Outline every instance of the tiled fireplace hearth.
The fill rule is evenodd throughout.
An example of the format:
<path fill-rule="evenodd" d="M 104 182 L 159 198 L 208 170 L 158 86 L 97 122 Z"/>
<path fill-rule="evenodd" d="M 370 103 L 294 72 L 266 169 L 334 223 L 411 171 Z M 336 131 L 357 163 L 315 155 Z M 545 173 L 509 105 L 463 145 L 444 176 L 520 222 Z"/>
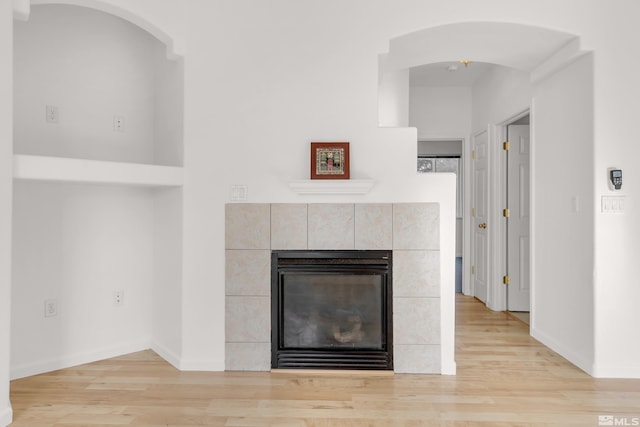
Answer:
<path fill-rule="evenodd" d="M 271 365 L 271 250 L 331 250 L 350 249 L 362 250 L 393 249 L 393 331 L 394 371 L 400 373 L 441 373 L 440 322 L 440 290 L 439 205 L 434 203 L 379 204 L 226 204 L 226 370 L 270 371 Z"/>

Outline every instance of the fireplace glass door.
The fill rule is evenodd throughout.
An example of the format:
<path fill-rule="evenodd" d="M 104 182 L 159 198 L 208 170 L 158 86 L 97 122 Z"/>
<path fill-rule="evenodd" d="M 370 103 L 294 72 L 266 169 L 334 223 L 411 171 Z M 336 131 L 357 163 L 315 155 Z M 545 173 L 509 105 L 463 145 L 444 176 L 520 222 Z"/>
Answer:
<path fill-rule="evenodd" d="M 272 347 L 273 353 L 272 366 L 278 368 L 286 367 L 372 369 L 391 369 L 391 293 L 390 278 L 391 254 L 387 251 L 274 251 L 272 295 Z"/>
<path fill-rule="evenodd" d="M 288 348 L 356 348 L 383 349 L 383 326 L 382 305 L 384 276 L 377 274 L 348 274 L 332 273 L 330 274 L 284 274 L 282 291 L 283 303 L 283 345 Z"/>

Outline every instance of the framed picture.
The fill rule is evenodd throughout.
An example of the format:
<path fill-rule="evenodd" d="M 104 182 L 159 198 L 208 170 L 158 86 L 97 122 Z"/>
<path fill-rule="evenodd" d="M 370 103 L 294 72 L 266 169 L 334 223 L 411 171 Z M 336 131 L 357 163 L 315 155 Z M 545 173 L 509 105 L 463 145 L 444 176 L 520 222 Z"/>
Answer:
<path fill-rule="evenodd" d="M 349 158 L 349 142 L 311 142 L 311 179 L 350 179 Z"/>

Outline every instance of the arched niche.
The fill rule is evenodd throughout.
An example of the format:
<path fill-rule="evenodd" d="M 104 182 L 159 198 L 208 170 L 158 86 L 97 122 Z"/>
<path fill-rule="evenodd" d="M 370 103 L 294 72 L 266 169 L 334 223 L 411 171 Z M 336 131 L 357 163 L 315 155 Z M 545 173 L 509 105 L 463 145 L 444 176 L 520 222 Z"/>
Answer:
<path fill-rule="evenodd" d="M 408 34 L 390 40 L 388 52 L 379 56 L 379 125 L 387 127 L 408 127 L 409 69 L 421 65 L 468 60 L 499 65 L 530 73 L 532 83 L 538 81 L 551 74 L 575 58 L 585 53 L 580 47 L 580 39 L 575 35 L 545 28 L 514 23 L 494 22 L 464 22 L 433 27 Z"/>
<path fill-rule="evenodd" d="M 20 9 L 25 20 L 14 23 L 14 154 L 166 166 L 182 166 L 184 77 L 182 57 L 173 53 L 173 42 L 164 32 L 144 19 L 102 1 L 54 0 L 37 0 Z M 41 113 L 45 106 L 55 108 L 59 117 L 54 126 L 45 121 Z M 116 120 L 121 120 L 123 126 L 115 127 Z"/>
<path fill-rule="evenodd" d="M 14 19 L 28 20 L 31 9 L 31 5 L 58 4 L 86 7 L 104 12 L 119 17 L 132 23 L 145 30 L 165 45 L 167 49 L 167 59 L 176 59 L 182 55 L 181 49 L 176 48 L 176 44 L 173 38 L 159 27 L 150 21 L 130 11 L 107 2 L 99 0 L 13 0 Z"/>
<path fill-rule="evenodd" d="M 148 348 L 150 336 L 167 355 L 180 354 L 181 308 L 180 304 L 182 256 L 182 181 L 184 70 L 182 58 L 174 52 L 172 39 L 158 27 L 132 13 L 102 1 L 52 0 L 15 0 L 14 5 L 14 133 L 13 240 L 16 244 L 12 256 L 12 307 L 23 307 L 43 298 L 55 299 L 64 307 L 64 322 L 50 323 L 50 329 L 40 328 L 40 314 L 27 310 L 12 310 L 11 377 L 18 378 Z M 126 310 L 115 311 L 108 299 L 114 289 L 127 295 Z M 43 343 L 55 336 L 44 353 L 31 343 Z M 51 107 L 58 109 L 56 121 L 43 113 Z M 116 128 L 116 118 L 122 119 L 123 126 Z M 29 275 L 34 270 L 46 280 Z M 91 316 L 86 317 L 85 307 L 91 307 Z M 155 316 L 151 313 L 170 313 L 166 316 Z M 39 219 L 28 215 L 39 211 Z M 136 328 L 121 327 L 119 321 Z M 34 250 L 44 256 L 33 257 Z"/>

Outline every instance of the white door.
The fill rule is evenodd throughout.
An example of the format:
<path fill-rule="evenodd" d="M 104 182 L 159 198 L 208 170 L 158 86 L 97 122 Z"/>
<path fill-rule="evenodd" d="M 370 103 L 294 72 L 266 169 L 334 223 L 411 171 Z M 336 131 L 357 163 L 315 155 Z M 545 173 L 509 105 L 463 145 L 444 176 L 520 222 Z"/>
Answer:
<path fill-rule="evenodd" d="M 507 152 L 508 160 L 507 203 L 509 210 L 507 221 L 507 274 L 509 278 L 509 284 L 507 288 L 507 310 L 512 311 L 530 311 L 530 275 L 529 250 L 530 208 L 529 204 L 530 196 L 530 148 L 529 125 L 509 125 L 507 131 L 511 149 Z"/>
<path fill-rule="evenodd" d="M 488 235 L 487 231 L 488 223 L 488 176 L 489 169 L 488 158 L 489 153 L 488 138 L 487 131 L 474 136 L 472 148 L 474 152 L 473 169 L 473 207 L 472 230 L 473 240 L 472 269 L 474 289 L 474 296 L 486 303 L 487 299 L 488 267 L 489 263 L 488 250 Z"/>

